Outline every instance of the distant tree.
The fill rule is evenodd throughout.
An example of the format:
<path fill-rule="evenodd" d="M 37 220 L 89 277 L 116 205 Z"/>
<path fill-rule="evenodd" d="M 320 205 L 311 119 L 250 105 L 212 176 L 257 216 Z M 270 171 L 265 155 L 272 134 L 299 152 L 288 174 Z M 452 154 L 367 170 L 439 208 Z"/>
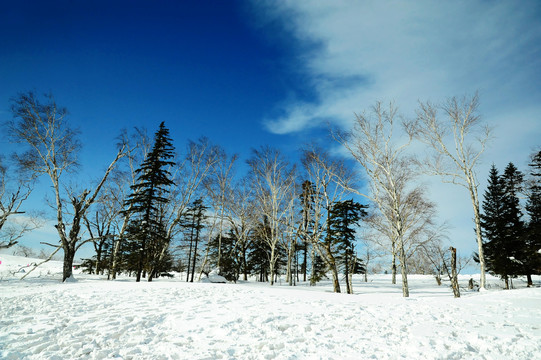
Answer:
<path fill-rule="evenodd" d="M 248 275 L 247 254 L 254 238 L 250 234 L 254 232 L 256 211 L 255 210 L 256 205 L 253 198 L 253 189 L 247 179 L 243 177 L 235 186 L 232 192 L 229 201 L 229 216 L 228 221 L 236 243 L 235 246 L 238 252 L 238 260 L 239 266 L 243 275 L 243 280 L 248 280 Z"/>
<path fill-rule="evenodd" d="M 124 205 L 130 193 L 130 186 L 136 184 L 137 178 L 136 170 L 143 162 L 152 145 L 145 129 L 134 128 L 134 132 L 130 135 L 127 131 L 123 130 L 119 138 L 121 142 L 125 144 L 127 155 L 123 163 L 124 167 L 115 169 L 106 188 L 104 189 L 106 201 L 102 202 L 102 210 L 109 214 L 113 214 L 114 236 L 110 239 L 112 243 L 110 257 L 108 279 L 116 279 L 118 272 L 128 270 L 122 265 L 127 263 L 126 259 L 131 253 L 127 251 L 129 246 L 125 244 L 127 232 L 131 214 L 130 208 L 124 208 Z M 107 215 L 100 218 L 108 218 Z"/>
<path fill-rule="evenodd" d="M 321 255 L 317 254 L 315 254 L 313 262 L 313 269 L 311 273 L 310 280 L 311 284 L 312 282 L 317 283 L 324 279 L 327 279 L 327 273 L 328 267 L 327 262 L 323 259 Z"/>
<path fill-rule="evenodd" d="M 136 282 L 140 281 L 145 265 L 149 271 L 148 281 L 151 281 L 156 274 L 163 244 L 168 242 L 163 216 L 164 207 L 168 201 L 166 195 L 169 191 L 168 189 L 173 183 L 168 167 L 173 166 L 174 162 L 170 160 L 174 157 L 174 148 L 169 137 L 169 132 L 163 121 L 155 134 L 153 147 L 141 165 L 136 171 L 137 177 L 136 183 L 131 186 L 132 193 L 125 202 L 124 207 L 131 215 L 131 220 L 128 227 L 128 236 L 139 244 L 137 273 Z"/>
<path fill-rule="evenodd" d="M 302 251 L 302 257 L 301 271 L 303 275 L 303 281 L 307 281 L 308 257 L 308 251 L 311 244 L 310 238 L 310 234 L 314 233 L 314 227 L 318 226 L 320 225 L 315 223 L 314 207 L 316 192 L 314 184 L 308 180 L 304 180 L 301 186 L 302 190 L 299 196 L 301 209 L 301 222 L 299 231 L 300 243 L 299 250 Z"/>
<path fill-rule="evenodd" d="M 527 194 L 526 211 L 529 218 L 526 228 L 525 235 L 525 244 L 523 257 L 521 257 L 524 264 L 524 273 L 527 275 L 528 287 L 533 285 L 531 274 L 541 274 L 541 151 L 539 151 L 533 155 L 529 167 L 529 180 L 527 184 Z"/>
<path fill-rule="evenodd" d="M 63 282 L 72 275 L 74 257 L 77 250 L 86 242 L 80 237 L 81 223 L 87 211 L 94 202 L 118 160 L 125 156 L 124 146 L 122 145 L 116 156 L 107 169 L 104 175 L 93 190 L 86 189 L 80 192 L 69 191 L 65 194 L 62 187 L 61 176 L 65 173 L 74 170 L 77 165 L 77 156 L 81 146 L 78 137 L 78 132 L 71 127 L 67 120 L 67 112 L 65 108 L 58 107 L 52 95 L 46 95 L 43 103 L 32 91 L 20 94 L 11 100 L 11 111 L 14 117 L 8 124 L 8 133 L 12 141 L 28 146 L 28 150 L 21 155 L 17 155 L 17 160 L 22 167 L 36 175 L 47 174 L 51 180 L 55 199 L 56 219 L 56 228 L 64 252 L 63 273 Z M 71 206 L 70 220 L 66 222 L 64 210 L 66 203 L 63 195 L 67 195 Z"/>
<path fill-rule="evenodd" d="M 253 150 L 252 156 L 247 162 L 250 168 L 251 181 L 255 189 L 254 191 L 256 200 L 258 204 L 258 210 L 262 217 L 266 219 L 266 224 L 268 231 L 260 232 L 260 239 L 264 241 L 269 247 L 270 251 L 269 266 L 269 272 L 272 276 L 276 273 L 276 267 L 278 258 L 281 236 L 284 230 L 283 227 L 285 221 L 291 208 L 289 205 L 293 198 L 295 183 L 295 170 L 278 150 L 268 147 L 264 147 L 259 150 Z M 270 284 L 274 285 L 274 275 L 270 279 Z"/>
<path fill-rule="evenodd" d="M 21 215 L 26 213 L 21 209 L 22 205 L 28 198 L 33 188 L 33 183 L 31 175 L 20 172 L 13 168 L 9 169 L 3 157 L 0 156 L 0 249 L 9 248 L 17 244 L 20 238 L 26 233 L 35 229 L 41 225 L 37 216 L 31 215 L 26 217 L 25 221 L 8 221 L 8 219 L 14 219 L 13 215 Z"/>
<path fill-rule="evenodd" d="M 108 252 L 112 247 L 112 241 L 114 237 L 113 230 L 113 222 L 118 213 L 112 212 L 112 208 L 104 204 L 111 201 L 108 197 L 99 197 L 101 198 L 97 201 L 98 205 L 98 209 L 93 214 L 92 218 L 85 214 L 84 220 L 88 232 L 96 253 L 95 258 L 95 268 L 94 270 L 96 274 L 103 274 L 105 269 L 109 268 L 108 263 L 106 265 Z"/>
<path fill-rule="evenodd" d="M 203 200 L 200 198 L 193 202 L 186 212 L 183 224 L 189 244 L 188 265 L 186 281 L 194 282 L 194 278 L 195 268 L 198 255 L 197 251 L 200 238 L 201 231 L 204 227 L 206 216 L 205 214 L 207 207 L 203 205 Z"/>
<path fill-rule="evenodd" d="M 503 189 L 505 194 L 504 199 L 504 217 L 506 225 L 505 234 L 509 248 L 508 258 L 511 262 L 509 267 L 511 272 L 512 278 L 525 273 L 523 271 L 525 247 L 525 225 L 519 197 L 523 190 L 524 176 L 516 167 L 513 163 L 509 163 L 506 167 L 502 176 Z"/>
<path fill-rule="evenodd" d="M 315 285 L 317 281 L 316 254 L 326 263 L 326 268 L 331 272 L 333 280 L 333 292 L 341 292 L 339 280 L 339 272 L 335 249 L 325 236 L 325 231 L 328 227 L 328 217 L 333 205 L 343 199 L 354 187 L 354 180 L 355 173 L 346 164 L 344 160 L 332 157 L 329 152 L 316 146 L 310 146 L 303 150 L 302 162 L 310 187 L 305 194 L 307 198 L 304 205 L 310 211 L 304 211 L 303 216 L 307 225 L 300 228 L 307 233 L 303 235 L 309 241 L 312 246 L 311 260 L 312 266 L 310 284 Z"/>
<path fill-rule="evenodd" d="M 350 199 L 333 204 L 332 208 L 329 214 L 326 241 L 329 242 L 331 247 L 335 247 L 337 252 L 343 260 L 346 283 L 347 293 L 352 295 L 353 291 L 350 275 L 354 272 L 357 259 L 354 250 L 356 234 L 356 229 L 355 229 L 362 217 L 368 215 L 364 209 L 368 207 Z"/>
<path fill-rule="evenodd" d="M 484 239 L 483 249 L 485 256 L 487 270 L 494 274 L 500 275 L 505 282 L 505 287 L 509 289 L 509 278 L 519 275 L 520 269 L 520 257 L 523 240 L 524 225 L 521 219 L 522 215 L 519 206 L 518 192 L 522 182 L 522 175 L 513 164 L 509 163 L 505 170 L 504 174 L 500 176 L 494 164 L 490 170 L 487 189 L 484 194 L 483 207 L 483 214 L 481 214 L 481 223 Z M 478 261 L 478 255 L 475 260 Z"/>
<path fill-rule="evenodd" d="M 378 225 L 384 225 L 377 230 L 385 234 L 392 243 L 393 256 L 397 255 L 400 262 L 403 297 L 409 297 L 406 243 L 409 229 L 424 219 L 421 215 L 424 207 L 423 190 L 419 185 L 415 186 L 415 179 L 419 173 L 412 158 L 407 152 L 408 147 L 411 143 L 412 137 L 398 139 L 396 135 L 397 129 L 397 108 L 391 103 L 387 109 L 378 101 L 370 112 L 355 115 L 355 121 L 352 129 L 346 132 L 337 132 L 333 134 L 336 140 L 342 144 L 362 167 L 369 181 L 370 194 L 362 193 L 356 190 L 358 194 L 365 197 L 371 201 L 370 206 L 376 210 L 381 220 Z"/>
<path fill-rule="evenodd" d="M 270 245 L 263 239 L 270 238 L 270 229 L 265 216 L 262 223 L 256 225 L 251 235 L 252 238 L 251 245 L 247 258 L 247 264 L 250 274 L 256 275 L 259 282 L 267 282 L 269 277 L 270 261 L 271 256 L 278 256 L 271 254 Z"/>
<path fill-rule="evenodd" d="M 221 271 L 220 275 L 227 279 L 225 280 L 236 282 L 238 279 L 240 274 L 241 268 L 239 248 L 237 246 L 238 242 L 234 232 L 231 230 L 221 237 L 215 236 L 208 245 L 210 249 L 209 256 L 211 262 L 217 266 L 218 254 L 218 249 L 220 249 L 220 257 Z"/>
<path fill-rule="evenodd" d="M 229 157 L 223 149 L 219 149 L 216 153 L 216 160 L 211 166 L 209 176 L 205 179 L 204 184 L 211 201 L 215 216 L 219 218 L 217 220 L 218 230 L 217 265 L 220 275 L 222 270 L 221 259 L 221 244 L 225 229 L 224 225 L 227 220 L 227 214 L 230 207 L 229 205 L 232 193 L 232 184 L 234 173 L 234 167 L 235 163 L 238 158 L 236 154 Z"/>
<path fill-rule="evenodd" d="M 476 173 L 476 167 L 490 137 L 491 133 L 490 129 L 482 123 L 481 117 L 476 113 L 480 102 L 476 93 L 473 97 L 460 100 L 454 97 L 449 99 L 444 105 L 435 105 L 429 102 L 421 103 L 417 113 L 417 121 L 406 126 L 409 134 L 427 145 L 433 152 L 433 156 L 421 162 L 427 173 L 440 176 L 444 182 L 449 182 L 464 187 L 468 192 L 472 203 L 481 276 L 480 287 L 485 288 L 486 281 L 485 270 L 485 258 L 483 250 L 480 210 L 478 191 L 479 184 Z M 441 110 L 446 118 L 441 117 L 439 110 Z"/>

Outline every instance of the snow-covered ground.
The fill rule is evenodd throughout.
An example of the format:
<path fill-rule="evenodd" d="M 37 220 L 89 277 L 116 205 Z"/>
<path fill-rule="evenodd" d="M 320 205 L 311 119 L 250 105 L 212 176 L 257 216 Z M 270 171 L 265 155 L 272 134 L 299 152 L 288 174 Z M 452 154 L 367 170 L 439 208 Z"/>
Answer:
<path fill-rule="evenodd" d="M 186 283 L 178 278 L 136 283 L 131 279 L 107 281 L 95 276 L 76 274 L 77 282 L 61 283 L 61 262 L 49 262 L 22 281 L 16 280 L 24 274 L 18 271 L 36 260 L 0 255 L 0 359 L 398 359 L 541 359 L 541 287 L 526 289 L 522 280 L 515 280 L 516 290 L 504 291 L 493 285 L 487 292 L 463 292 L 463 298 L 454 299 L 448 284 L 438 287 L 431 276 L 410 276 L 411 298 L 403 299 L 399 285 L 391 285 L 389 275 L 371 275 L 368 282 L 355 281 L 355 295 L 331 294 L 329 282 L 312 288 L 303 283 L 293 288 L 280 283 L 274 287 L 254 282 L 234 284 Z M 460 283 L 465 286 L 470 276 L 465 276 Z M 490 278 L 493 284 L 500 283 L 496 278 Z M 535 277 L 537 287 L 541 282 L 541 278 Z"/>

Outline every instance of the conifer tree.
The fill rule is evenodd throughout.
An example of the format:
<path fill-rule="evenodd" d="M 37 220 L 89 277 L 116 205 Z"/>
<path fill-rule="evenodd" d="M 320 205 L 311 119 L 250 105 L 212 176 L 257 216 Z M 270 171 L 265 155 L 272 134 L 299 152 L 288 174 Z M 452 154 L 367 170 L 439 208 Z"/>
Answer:
<path fill-rule="evenodd" d="M 531 274 L 541 274 L 541 185 L 541 150 L 532 156 L 532 160 L 529 165 L 530 169 L 530 176 L 527 194 L 526 211 L 529 218 L 525 233 L 525 240 L 524 253 L 522 259 L 524 266 L 524 274 L 527 275 L 528 287 L 533 285 Z"/>
<path fill-rule="evenodd" d="M 484 195 L 484 199 L 482 204 L 483 212 L 481 215 L 481 224 L 483 232 L 483 248 L 487 269 L 491 272 L 498 268 L 497 264 L 499 251 L 498 248 L 503 241 L 502 238 L 504 231 L 503 224 L 501 220 L 503 216 L 503 188 L 497 168 L 493 164 L 489 172 L 488 185 Z M 474 258 L 477 262 L 477 253 Z"/>
<path fill-rule="evenodd" d="M 200 238 L 201 231 L 204 227 L 204 224 L 206 217 L 205 213 L 208 208 L 203 204 L 203 200 L 200 198 L 195 200 L 187 210 L 184 216 L 185 218 L 183 224 L 188 234 L 189 243 L 188 266 L 187 276 L 186 281 L 193 282 L 194 278 L 196 261 L 198 256 L 197 252 Z"/>
<path fill-rule="evenodd" d="M 146 157 L 140 168 L 136 170 L 137 180 L 131 187 L 132 192 L 124 204 L 126 208 L 130 208 L 132 215 L 128 230 L 128 236 L 132 242 L 136 242 L 138 250 L 138 259 L 136 281 L 140 281 L 144 268 L 149 271 L 148 281 L 152 281 L 158 267 L 156 254 L 152 252 L 168 241 L 163 220 L 164 207 L 168 202 L 166 195 L 169 191 L 168 189 L 173 183 L 170 173 L 167 168 L 176 164 L 171 160 L 174 156 L 174 148 L 169 135 L 169 131 L 162 122 L 155 134 L 153 147 Z"/>
<path fill-rule="evenodd" d="M 523 174 L 510 162 L 500 177 L 496 168 L 492 166 L 489 176 L 489 185 L 484 195 L 483 208 L 484 213 L 481 218 L 481 224 L 483 229 L 485 258 L 487 264 L 487 268 L 491 273 L 499 275 L 505 282 L 505 287 L 509 289 L 509 278 L 518 276 L 522 271 L 522 257 L 524 245 L 524 225 L 518 197 L 522 185 Z"/>
<path fill-rule="evenodd" d="M 345 272 L 347 293 L 353 293 L 350 274 L 351 276 L 353 272 L 357 261 L 354 255 L 355 227 L 363 216 L 367 215 L 365 210 L 366 206 L 351 200 L 341 201 L 334 204 L 328 218 L 329 224 L 327 238 L 336 248 L 343 262 Z"/>

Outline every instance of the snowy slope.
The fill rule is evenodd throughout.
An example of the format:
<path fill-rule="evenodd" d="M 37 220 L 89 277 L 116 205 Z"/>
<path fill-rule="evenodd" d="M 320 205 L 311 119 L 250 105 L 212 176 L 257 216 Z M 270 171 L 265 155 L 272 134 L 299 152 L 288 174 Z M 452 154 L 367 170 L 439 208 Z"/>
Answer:
<path fill-rule="evenodd" d="M 77 282 L 60 284 L 54 270 L 59 264 L 48 264 L 50 272 L 21 282 L 5 275 L 0 282 L 0 359 L 363 359 L 367 358 L 382 359 L 541 359 L 541 288 L 466 293 L 461 299 L 454 299 L 449 288 L 437 286 L 432 278 L 424 276 L 411 276 L 411 298 L 403 300 L 399 286 L 391 285 L 387 275 L 373 276 L 368 284 L 356 282 L 356 295 L 330 294 L 328 285 L 311 288 L 303 284 L 293 288 L 253 283 L 236 284 L 186 283 L 179 280 L 160 279 L 151 283 L 136 283 L 131 279 L 111 282 L 80 274 Z M 11 261 L 0 255 L 0 274 Z"/>

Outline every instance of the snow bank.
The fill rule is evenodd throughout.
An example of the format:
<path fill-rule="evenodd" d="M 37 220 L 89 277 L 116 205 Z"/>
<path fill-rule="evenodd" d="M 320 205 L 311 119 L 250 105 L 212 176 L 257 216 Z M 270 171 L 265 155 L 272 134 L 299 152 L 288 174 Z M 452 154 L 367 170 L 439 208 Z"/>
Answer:
<path fill-rule="evenodd" d="M 135 283 L 132 279 L 109 282 L 80 274 L 77 282 L 68 284 L 37 279 L 30 281 L 6 280 L 0 281 L 0 359 L 284 359 L 397 359 L 541 359 L 541 288 L 502 291 L 472 292 L 459 299 L 454 299 L 448 286 L 438 287 L 432 277 L 412 276 L 410 280 L 412 298 L 402 299 L 399 285 L 391 285 L 388 276 L 373 276 L 370 283 L 355 282 L 356 295 L 336 294 L 328 292 L 330 285 L 311 287 L 304 284 L 293 288 L 254 283 L 233 284 L 187 283 L 173 279 L 158 279 L 152 282 Z"/>

